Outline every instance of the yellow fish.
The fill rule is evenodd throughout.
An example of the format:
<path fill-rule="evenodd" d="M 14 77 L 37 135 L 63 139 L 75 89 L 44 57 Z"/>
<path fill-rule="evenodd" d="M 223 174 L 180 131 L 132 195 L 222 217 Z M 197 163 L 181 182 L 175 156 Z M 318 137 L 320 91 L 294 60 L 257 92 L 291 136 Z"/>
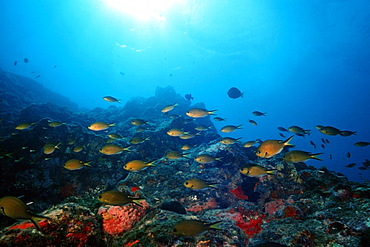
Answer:
<path fill-rule="evenodd" d="M 84 162 L 80 160 L 75 159 L 71 159 L 66 162 L 65 163 L 64 168 L 68 170 L 77 170 L 81 169 L 85 166 L 90 166 L 91 161 L 87 162 Z"/>
<path fill-rule="evenodd" d="M 77 153 L 82 151 L 84 147 L 81 145 L 77 146 L 73 149 L 74 150 L 72 151 Z"/>
<path fill-rule="evenodd" d="M 137 126 L 141 126 L 149 122 L 142 119 L 133 119 L 132 121 L 131 119 L 131 124 Z"/>
<path fill-rule="evenodd" d="M 355 131 L 343 130 L 345 131 L 340 131 L 340 133 L 338 133 L 342 136 L 346 136 L 345 137 L 353 135 L 356 135 L 357 132 Z"/>
<path fill-rule="evenodd" d="M 188 132 L 185 132 L 179 129 L 175 128 L 169 130 L 168 129 L 167 134 L 174 137 L 180 136 L 184 134 L 188 134 Z"/>
<path fill-rule="evenodd" d="M 120 134 L 114 133 L 110 133 L 109 135 L 108 133 L 108 137 L 115 140 L 120 139 L 122 139 L 122 136 L 118 135 Z"/>
<path fill-rule="evenodd" d="M 184 140 L 189 139 L 191 139 L 198 135 L 200 135 L 200 134 L 199 132 L 195 134 L 194 133 L 190 133 L 184 132 L 184 134 L 179 136 L 180 139 L 186 139 Z"/>
<path fill-rule="evenodd" d="M 110 138 L 105 142 L 108 143 L 112 143 L 116 140 L 114 139 L 112 139 Z"/>
<path fill-rule="evenodd" d="M 225 133 L 229 133 L 235 131 L 237 129 L 243 129 L 241 128 L 242 124 L 241 124 L 237 126 L 231 125 L 223 126 L 225 127 L 221 128 L 221 132 Z"/>
<path fill-rule="evenodd" d="M 185 154 L 183 154 L 177 151 L 167 151 L 165 157 L 169 159 L 178 159 L 183 157 L 185 158 L 189 158 L 185 156 L 187 155 Z"/>
<path fill-rule="evenodd" d="M 218 110 L 213 110 L 209 111 L 204 109 L 198 108 L 193 108 L 186 112 L 186 114 L 187 116 L 195 118 L 199 118 L 204 117 L 210 115 L 215 115 L 215 113 L 214 112 Z"/>
<path fill-rule="evenodd" d="M 241 139 L 242 138 L 236 138 L 238 139 L 229 137 L 225 137 L 221 139 L 220 142 L 221 143 L 227 145 L 233 144 Z"/>
<path fill-rule="evenodd" d="M 129 171 L 136 172 L 141 170 L 150 166 L 155 166 L 152 164 L 156 161 L 146 162 L 139 160 L 134 160 L 127 163 L 123 166 L 124 169 Z"/>
<path fill-rule="evenodd" d="M 185 220 L 176 224 L 171 231 L 172 234 L 179 236 L 187 237 L 188 236 L 193 236 L 198 235 L 208 230 L 213 229 L 223 229 L 218 226 L 223 222 L 221 221 L 216 222 L 212 223 L 209 223 L 198 220 Z"/>
<path fill-rule="evenodd" d="M 19 198 L 11 196 L 7 196 L 0 198 L 0 213 L 11 218 L 16 219 L 29 219 L 36 227 L 40 232 L 41 230 L 40 226 L 38 223 L 39 220 L 47 219 L 47 217 L 37 215 L 33 214 L 26 204 L 22 202 Z"/>
<path fill-rule="evenodd" d="M 172 105 L 168 105 L 164 107 L 161 111 L 162 113 L 166 113 L 172 110 L 173 110 L 174 107 L 178 106 L 178 103 L 176 103 Z"/>
<path fill-rule="evenodd" d="M 130 151 L 129 148 L 131 147 L 122 147 L 118 145 L 114 144 L 110 144 L 103 146 L 99 151 L 104 154 L 108 155 L 112 155 L 121 153 L 123 151 Z"/>
<path fill-rule="evenodd" d="M 238 171 L 243 174 L 252 177 L 258 177 L 263 176 L 269 174 L 275 175 L 276 170 L 267 170 L 263 167 L 258 165 L 252 164 L 251 165 L 247 165 L 243 167 Z"/>
<path fill-rule="evenodd" d="M 198 163 L 205 164 L 213 162 L 217 160 L 217 161 L 221 161 L 221 158 L 216 158 L 210 155 L 206 154 L 200 154 L 202 155 L 198 155 L 195 159 Z"/>
<path fill-rule="evenodd" d="M 48 125 L 51 127 L 58 127 L 64 124 L 67 124 L 65 123 L 54 121 L 51 122 L 50 121 Z"/>
<path fill-rule="evenodd" d="M 145 141 L 149 140 L 149 137 L 145 138 L 139 137 L 133 137 L 129 142 L 132 144 L 139 144 Z"/>
<path fill-rule="evenodd" d="M 289 141 L 294 137 L 292 136 L 285 140 L 286 141 L 278 140 L 267 140 L 261 143 L 257 149 L 255 155 L 262 158 L 270 158 L 277 154 L 281 152 L 285 146 L 294 146 L 291 144 L 289 144 Z"/>
<path fill-rule="evenodd" d="M 244 143 L 243 146 L 243 147 L 247 148 L 252 146 L 258 142 L 256 141 L 248 141 Z"/>
<path fill-rule="evenodd" d="M 214 117 L 214 120 L 217 121 L 226 121 L 226 119 L 224 118 L 218 117 Z"/>
<path fill-rule="evenodd" d="M 216 185 L 216 183 L 209 183 L 201 179 L 195 178 L 194 179 L 190 179 L 184 182 L 184 186 L 190 189 L 197 190 L 201 190 L 212 187 L 214 188 L 218 187 Z"/>
<path fill-rule="evenodd" d="M 110 205 L 114 205 L 121 206 L 125 205 L 129 203 L 134 203 L 140 206 L 143 206 L 138 202 L 145 200 L 144 198 L 135 198 L 122 192 L 118 191 L 108 191 L 103 193 L 98 196 L 98 200 L 102 203 Z"/>
<path fill-rule="evenodd" d="M 354 145 L 357 147 L 364 147 L 370 145 L 370 142 L 360 141 L 361 142 L 356 142 Z"/>
<path fill-rule="evenodd" d="M 107 96 L 103 97 L 103 99 L 109 102 L 115 102 L 120 103 L 120 100 L 119 100 L 114 97 L 110 96 Z"/>
<path fill-rule="evenodd" d="M 139 128 L 138 127 L 136 131 L 138 132 L 141 132 L 147 130 L 146 128 L 140 127 Z"/>
<path fill-rule="evenodd" d="M 325 126 L 321 128 L 320 127 L 319 131 L 324 134 L 327 135 L 336 135 L 340 134 L 341 131 L 338 129 L 334 127 L 330 126 Z"/>
<path fill-rule="evenodd" d="M 249 122 L 250 123 L 255 126 L 257 126 L 257 122 L 253 120 L 248 120 Z"/>
<path fill-rule="evenodd" d="M 185 151 L 190 149 L 194 147 L 194 145 L 186 144 L 182 146 L 181 149 L 182 150 L 184 150 Z"/>
<path fill-rule="evenodd" d="M 208 127 L 204 125 L 200 125 L 196 127 L 195 126 L 195 130 L 200 131 L 204 131 L 212 128 L 212 126 L 208 126 Z"/>
<path fill-rule="evenodd" d="M 23 123 L 16 126 L 15 129 L 20 130 L 24 130 L 30 128 L 33 124 L 34 126 L 35 122 L 31 123 Z"/>
<path fill-rule="evenodd" d="M 76 139 L 77 138 L 74 138 L 68 141 L 68 145 L 71 145 L 75 143 Z"/>
<path fill-rule="evenodd" d="M 303 151 L 298 150 L 294 150 L 285 154 L 283 158 L 285 161 L 294 163 L 303 162 L 309 159 L 314 159 L 322 161 L 320 158 L 316 157 L 318 155 L 323 154 L 321 153 L 311 154 L 311 153 Z"/>
<path fill-rule="evenodd" d="M 108 124 L 104 122 L 94 122 L 96 123 L 92 123 L 89 127 L 88 125 L 88 129 L 92 130 L 93 131 L 99 131 L 108 129 L 110 127 L 116 126 L 115 125 L 114 123 L 110 124 Z"/>
<path fill-rule="evenodd" d="M 310 135 L 310 130 L 305 130 L 302 128 L 298 126 L 292 126 L 288 128 L 289 131 L 295 134 L 299 134 L 303 135 L 306 134 Z"/>
<path fill-rule="evenodd" d="M 60 141 L 59 143 L 55 145 L 56 144 L 50 143 L 46 143 L 43 147 L 43 153 L 46 154 L 50 154 L 54 152 L 56 148 L 57 149 L 61 143 Z"/>
<path fill-rule="evenodd" d="M 266 116 L 266 113 L 263 113 L 258 111 L 254 111 L 251 113 L 255 116 Z"/>

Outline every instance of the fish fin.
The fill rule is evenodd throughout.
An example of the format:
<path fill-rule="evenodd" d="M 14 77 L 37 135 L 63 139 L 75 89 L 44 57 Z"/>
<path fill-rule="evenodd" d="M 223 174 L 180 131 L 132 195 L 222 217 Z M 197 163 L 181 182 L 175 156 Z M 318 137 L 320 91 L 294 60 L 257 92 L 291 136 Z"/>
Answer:
<path fill-rule="evenodd" d="M 90 163 L 93 161 L 87 161 L 89 162 L 84 162 L 84 166 L 86 166 L 91 167 Z"/>
<path fill-rule="evenodd" d="M 50 219 L 48 217 L 36 215 L 32 215 L 32 217 L 30 219 L 33 224 L 34 224 L 37 229 L 37 230 L 41 231 L 41 228 L 39 224 L 39 221 L 46 219 Z"/>
<path fill-rule="evenodd" d="M 208 187 L 217 188 L 218 188 L 219 184 L 220 183 L 210 183 L 209 182 Z"/>
<path fill-rule="evenodd" d="M 276 175 L 277 170 L 276 169 L 274 170 L 270 170 L 266 171 L 267 174 L 272 175 Z"/>
<path fill-rule="evenodd" d="M 223 229 L 218 225 L 220 225 L 224 222 L 223 221 L 219 221 L 217 222 L 206 224 L 209 228 L 220 230 Z"/>
<path fill-rule="evenodd" d="M 284 141 L 283 142 L 285 146 L 295 146 L 293 145 L 288 142 L 292 140 L 291 139 L 295 136 L 293 135 Z"/>
<path fill-rule="evenodd" d="M 323 160 L 315 156 L 317 156 L 323 154 L 321 153 L 317 153 L 315 154 L 311 154 L 310 157 L 311 159 L 315 159 L 321 161 Z"/>
<path fill-rule="evenodd" d="M 218 115 L 214 112 L 218 110 L 211 110 L 207 112 L 209 113 L 207 114 L 212 115 Z"/>
<path fill-rule="evenodd" d="M 152 164 L 158 160 L 153 160 L 146 163 L 148 166 L 154 166 L 156 165 Z"/>
<path fill-rule="evenodd" d="M 141 207 L 143 207 L 141 203 L 140 202 L 146 199 L 142 198 L 131 198 L 133 203 Z"/>

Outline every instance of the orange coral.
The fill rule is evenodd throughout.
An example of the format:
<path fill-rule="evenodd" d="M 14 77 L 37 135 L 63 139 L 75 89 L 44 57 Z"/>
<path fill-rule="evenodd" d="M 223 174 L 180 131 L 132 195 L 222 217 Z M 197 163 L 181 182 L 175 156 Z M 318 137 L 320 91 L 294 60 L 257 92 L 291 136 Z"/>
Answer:
<path fill-rule="evenodd" d="M 103 218 L 103 223 L 102 223 L 104 231 L 110 235 L 117 235 L 125 232 L 129 230 L 145 215 L 148 205 L 146 202 L 142 202 L 143 207 L 131 204 L 123 206 L 113 206 L 107 205 L 99 208 L 98 213 Z"/>

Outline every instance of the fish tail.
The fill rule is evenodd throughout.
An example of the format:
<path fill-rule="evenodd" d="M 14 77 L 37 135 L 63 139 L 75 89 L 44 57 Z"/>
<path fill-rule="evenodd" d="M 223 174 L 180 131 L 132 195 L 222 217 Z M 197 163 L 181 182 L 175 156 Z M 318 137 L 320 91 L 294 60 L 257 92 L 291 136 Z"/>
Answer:
<path fill-rule="evenodd" d="M 152 164 L 158 160 L 152 160 L 152 161 L 145 163 L 149 166 L 154 166 L 156 165 Z"/>
<path fill-rule="evenodd" d="M 208 186 L 214 188 L 218 188 L 219 183 L 218 185 L 218 183 L 213 183 L 215 184 L 208 184 Z"/>
<path fill-rule="evenodd" d="M 292 140 L 291 139 L 295 136 L 293 135 L 284 141 L 283 142 L 285 146 L 295 146 L 293 145 L 288 142 Z"/>
<path fill-rule="evenodd" d="M 89 162 L 85 162 L 84 165 L 85 166 L 87 166 L 91 167 L 90 163 L 93 161 L 87 161 Z"/>
<path fill-rule="evenodd" d="M 222 161 L 222 157 L 219 157 L 215 158 L 215 160 L 220 161 Z"/>
<path fill-rule="evenodd" d="M 220 230 L 223 229 L 219 226 L 223 223 L 223 221 L 219 221 L 217 222 L 206 224 L 210 227 L 209 228 Z"/>
<path fill-rule="evenodd" d="M 272 175 L 276 175 L 277 170 L 276 169 L 274 170 L 270 170 L 266 171 L 267 174 Z"/>
<path fill-rule="evenodd" d="M 143 207 L 141 203 L 140 202 L 146 199 L 142 198 L 131 198 L 133 199 L 132 202 L 137 205 L 141 207 Z"/>
<path fill-rule="evenodd" d="M 211 110 L 207 112 L 209 113 L 207 114 L 212 115 L 218 115 L 214 112 L 218 110 Z"/>
<path fill-rule="evenodd" d="M 112 127 L 116 126 L 116 123 L 112 123 L 107 126 Z"/>
<path fill-rule="evenodd" d="M 237 129 L 243 129 L 241 128 L 242 124 L 241 124 L 237 126 L 236 125 Z"/>
<path fill-rule="evenodd" d="M 243 99 L 244 95 L 244 91 L 243 93 L 242 91 L 240 97 L 242 97 Z"/>
<path fill-rule="evenodd" d="M 56 144 L 55 148 L 59 148 L 59 146 L 62 142 L 60 140 L 60 142 Z"/>
<path fill-rule="evenodd" d="M 41 231 L 41 228 L 39 224 L 39 221 L 46 219 L 48 219 L 48 217 L 36 215 L 33 215 L 30 219 L 33 224 L 34 224 L 37 229 L 37 230 Z"/>
<path fill-rule="evenodd" d="M 312 159 L 314 159 L 322 161 L 323 160 L 315 156 L 317 156 L 323 154 L 321 153 L 317 153 L 315 154 L 311 154 L 310 157 Z"/>

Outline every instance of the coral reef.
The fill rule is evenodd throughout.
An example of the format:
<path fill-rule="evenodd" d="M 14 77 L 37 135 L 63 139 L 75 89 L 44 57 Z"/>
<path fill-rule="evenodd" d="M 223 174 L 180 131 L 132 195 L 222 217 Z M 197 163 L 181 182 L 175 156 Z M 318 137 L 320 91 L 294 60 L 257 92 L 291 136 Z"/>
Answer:
<path fill-rule="evenodd" d="M 262 160 L 254 155 L 255 147 L 244 148 L 239 142 L 230 145 L 220 144 L 220 138 L 209 117 L 194 120 L 186 117 L 184 113 L 190 108 L 190 102 L 177 94 L 172 87 L 157 88 L 155 96 L 148 98 L 134 98 L 121 107 L 112 106 L 106 109 L 98 108 L 83 113 L 72 111 L 60 106 L 43 102 L 37 102 L 31 105 L 26 101 L 19 105 L 18 110 L 8 108 L 6 113 L 2 113 L 3 121 L 1 131 L 3 138 L 0 143 L 1 159 L 0 195 L 22 196 L 24 202 L 34 202 L 29 206 L 32 210 L 50 218 L 39 223 L 43 232 L 38 232 L 30 222 L 15 223 L 11 218 L 0 215 L 0 246 L 253 246 L 261 243 L 274 242 L 291 246 L 363 246 L 369 238 L 370 216 L 368 209 L 370 202 L 370 186 L 349 181 L 342 175 L 323 168 L 317 169 L 301 162 L 294 164 L 285 163 L 282 158 L 286 150 L 270 159 Z M 195 237 L 179 237 L 172 234 L 171 230 L 177 222 L 194 219 L 210 222 L 222 221 L 219 229 L 210 229 Z M 118 190 L 133 196 L 143 198 L 142 207 L 132 203 L 124 205 L 102 205 L 97 199 L 98 195 L 108 190 Z M 240 167 L 252 163 L 276 170 L 276 174 L 257 177 L 248 177 L 239 172 Z M 143 160 L 154 164 L 136 172 L 129 172 L 122 167 L 131 160 Z M 184 182 L 195 177 L 215 186 L 195 191 L 184 186 Z M 130 149 L 114 155 L 104 155 L 99 150 L 109 142 Z M 97 120 L 115 124 L 107 130 L 93 132 L 86 127 Z M 79 159 L 90 164 L 77 170 L 67 170 L 63 166 L 69 159 Z M 167 131 L 173 128 L 196 134 L 193 138 L 184 139 L 167 135 Z M 206 154 L 216 158 L 213 162 L 201 164 L 194 159 L 201 154 Z M 167 150 L 176 150 L 186 155 L 177 159 L 166 158 Z M 162 108 L 175 102 L 179 105 L 169 114 L 160 113 Z M 46 143 L 52 143 L 57 147 L 51 154 L 45 154 L 42 149 Z M 16 124 L 32 122 L 28 129 L 15 130 Z M 130 144 L 131 137 L 139 137 L 147 140 L 136 144 Z M 142 126 L 131 125 L 131 121 L 138 118 L 145 120 Z M 200 125 L 213 126 L 199 133 L 194 129 Z M 181 148 L 186 144 L 191 144 L 193 148 L 182 152 Z M 110 139 L 107 134 L 117 134 L 123 138 Z M 60 127 L 49 126 L 52 121 L 60 121 Z M 206 108 L 201 102 L 193 107 Z M 81 152 L 73 151 L 79 146 L 83 147 Z M 12 76 L 2 74 L 2 80 Z"/>

